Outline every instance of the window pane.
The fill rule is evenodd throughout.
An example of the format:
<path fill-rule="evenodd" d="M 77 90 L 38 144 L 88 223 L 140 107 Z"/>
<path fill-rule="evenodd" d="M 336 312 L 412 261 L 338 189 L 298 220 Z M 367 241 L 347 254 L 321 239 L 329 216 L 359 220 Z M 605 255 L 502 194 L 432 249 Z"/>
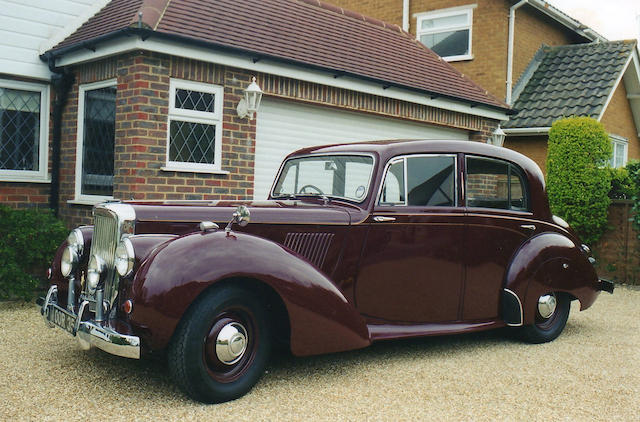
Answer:
<path fill-rule="evenodd" d="M 425 206 L 455 206 L 455 157 L 433 157 L 411 157 L 407 159 L 408 195 L 408 205 Z"/>
<path fill-rule="evenodd" d="M 40 93 L 6 88 L 0 88 L 0 169 L 16 170 L 39 171 L 40 109 Z"/>
<path fill-rule="evenodd" d="M 215 98 L 215 94 L 202 92 L 183 89 L 176 89 L 175 100 L 175 108 L 205 112 L 214 112 Z"/>
<path fill-rule="evenodd" d="M 113 192 L 114 158 L 116 87 L 106 87 L 85 92 L 84 105 L 84 130 L 81 193 L 87 195 L 111 196 Z"/>
<path fill-rule="evenodd" d="M 420 41 L 440 56 L 445 57 L 469 54 L 469 32 L 468 28 L 463 30 L 449 31 L 432 34 L 421 35 Z"/>
<path fill-rule="evenodd" d="M 508 163 L 496 160 L 476 158 L 467 158 L 467 175 L 466 186 L 467 206 L 474 207 L 509 209 L 508 198 Z"/>
<path fill-rule="evenodd" d="M 430 19 L 423 19 L 421 25 L 421 30 L 431 30 L 441 28 L 449 28 L 455 26 L 460 26 L 468 24 L 468 13 L 462 13 L 464 14 L 443 17 Z"/>
<path fill-rule="evenodd" d="M 172 120 L 170 124 L 170 138 L 169 161 L 208 164 L 214 164 L 215 140 L 216 125 Z"/>
<path fill-rule="evenodd" d="M 274 196 L 284 196 L 300 194 L 317 195 L 324 195 L 358 201 L 362 201 L 365 197 L 368 190 L 374 160 L 370 157 L 358 156 L 345 156 L 333 155 L 331 156 L 316 156 L 293 159 L 287 161 L 277 182 L 274 189 Z"/>
<path fill-rule="evenodd" d="M 404 159 L 389 166 L 385 179 L 380 200 L 380 204 L 404 204 L 405 200 L 404 196 L 405 194 L 404 167 Z"/>
<path fill-rule="evenodd" d="M 518 169 L 512 165 L 510 167 L 510 201 L 511 209 L 523 211 L 528 210 L 528 199 L 524 174 Z"/>

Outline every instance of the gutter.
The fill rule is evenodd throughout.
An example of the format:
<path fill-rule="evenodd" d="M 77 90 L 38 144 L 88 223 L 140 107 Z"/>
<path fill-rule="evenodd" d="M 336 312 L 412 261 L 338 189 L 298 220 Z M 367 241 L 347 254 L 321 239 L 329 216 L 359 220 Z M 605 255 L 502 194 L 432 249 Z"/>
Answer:
<path fill-rule="evenodd" d="M 59 197 L 60 175 L 61 147 L 61 131 L 63 111 L 68 99 L 68 95 L 74 82 L 75 78 L 73 74 L 66 69 L 62 69 L 55 67 L 55 59 L 47 58 L 49 69 L 53 74 L 51 78 L 51 82 L 54 88 L 55 96 L 53 109 L 52 148 L 52 165 L 50 191 L 50 200 L 49 207 L 54 210 L 54 215 L 57 217 L 59 213 Z"/>
<path fill-rule="evenodd" d="M 71 52 L 84 49 L 96 52 L 97 44 L 122 37 L 139 36 L 142 42 L 153 36 L 158 39 L 178 42 L 209 49 L 213 46 L 223 51 L 246 54 L 252 57 L 254 63 L 266 59 L 320 71 L 333 73 L 336 77 L 347 76 L 380 84 L 386 89 L 392 87 L 420 92 L 433 98 L 441 98 L 466 104 L 472 107 L 482 107 L 498 111 L 509 115 L 514 114 L 511 108 L 457 97 L 450 95 L 409 86 L 351 72 L 311 64 L 258 52 L 238 47 L 233 47 L 217 44 L 180 35 L 157 32 L 146 28 L 126 27 L 101 36 L 44 53 L 39 58 L 46 61 L 57 58 Z"/>
<path fill-rule="evenodd" d="M 546 134 L 550 131 L 551 127 L 531 127 L 527 128 L 502 128 L 502 129 L 506 135 L 515 136 L 526 136 L 533 135 Z"/>
<path fill-rule="evenodd" d="M 528 2 L 528 0 L 521 0 L 509 9 L 508 43 L 507 60 L 507 68 L 506 91 L 506 103 L 512 106 L 513 73 L 514 36 L 515 28 L 515 14 L 516 10 Z"/>

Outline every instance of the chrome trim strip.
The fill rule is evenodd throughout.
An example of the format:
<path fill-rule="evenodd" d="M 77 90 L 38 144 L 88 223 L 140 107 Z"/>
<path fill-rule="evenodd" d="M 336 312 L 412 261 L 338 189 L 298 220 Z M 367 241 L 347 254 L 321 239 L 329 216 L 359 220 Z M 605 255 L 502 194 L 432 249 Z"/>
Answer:
<path fill-rule="evenodd" d="M 523 324 L 523 309 L 522 304 L 517 294 L 516 294 L 512 291 L 510 289 L 504 288 L 503 290 L 508 293 L 509 293 L 514 296 L 517 300 L 519 305 L 520 311 L 520 323 L 517 324 L 507 323 L 508 326 L 514 326 L 512 327 L 522 326 Z"/>

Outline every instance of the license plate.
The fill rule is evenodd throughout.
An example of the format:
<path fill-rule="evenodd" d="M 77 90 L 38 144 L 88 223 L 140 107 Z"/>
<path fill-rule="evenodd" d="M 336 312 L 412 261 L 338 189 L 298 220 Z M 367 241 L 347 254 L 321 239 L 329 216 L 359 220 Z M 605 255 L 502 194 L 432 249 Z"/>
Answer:
<path fill-rule="evenodd" d="M 61 308 L 54 305 L 50 305 L 48 319 L 53 323 L 59 327 L 75 336 L 74 332 L 76 320 L 76 316 L 72 314 Z"/>

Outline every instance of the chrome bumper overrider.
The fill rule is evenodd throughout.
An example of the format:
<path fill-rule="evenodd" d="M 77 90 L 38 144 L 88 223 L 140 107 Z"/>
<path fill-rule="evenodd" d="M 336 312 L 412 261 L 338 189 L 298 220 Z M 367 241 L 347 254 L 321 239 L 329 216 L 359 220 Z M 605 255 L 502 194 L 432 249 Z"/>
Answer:
<path fill-rule="evenodd" d="M 105 326 L 98 322 L 89 320 L 82 321 L 81 317 L 88 302 L 84 302 L 80 305 L 77 315 L 57 305 L 57 286 L 53 285 L 49 290 L 42 306 L 41 313 L 46 322 L 49 327 L 53 327 L 58 326 L 77 338 L 80 347 L 86 350 L 94 346 L 114 355 L 136 359 L 140 359 L 140 341 L 139 337 L 122 334 L 117 332 L 110 328 Z"/>

